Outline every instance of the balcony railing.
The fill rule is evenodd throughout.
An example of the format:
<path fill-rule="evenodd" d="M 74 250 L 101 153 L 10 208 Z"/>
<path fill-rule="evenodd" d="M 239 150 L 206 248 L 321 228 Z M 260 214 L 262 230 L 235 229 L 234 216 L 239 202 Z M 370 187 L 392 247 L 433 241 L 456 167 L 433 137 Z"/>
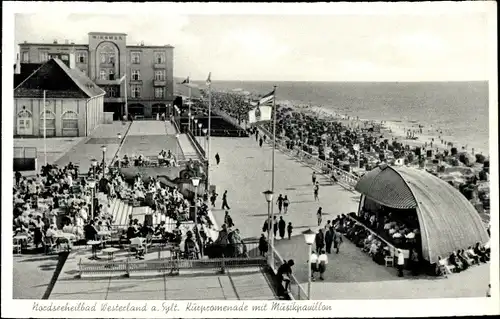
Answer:
<path fill-rule="evenodd" d="M 104 97 L 104 102 L 111 103 L 124 103 L 125 101 L 125 99 L 121 97 Z"/>
<path fill-rule="evenodd" d="M 153 82 L 153 85 L 156 86 L 166 86 L 166 81 L 164 80 L 156 80 L 156 78 Z"/>
<path fill-rule="evenodd" d="M 120 83 L 119 79 L 112 79 L 114 80 L 106 79 L 101 79 L 99 78 L 94 82 L 98 85 L 120 85 Z"/>
<path fill-rule="evenodd" d="M 166 64 L 165 62 L 163 63 L 154 63 L 154 68 L 157 69 L 164 69 L 166 68 Z"/>

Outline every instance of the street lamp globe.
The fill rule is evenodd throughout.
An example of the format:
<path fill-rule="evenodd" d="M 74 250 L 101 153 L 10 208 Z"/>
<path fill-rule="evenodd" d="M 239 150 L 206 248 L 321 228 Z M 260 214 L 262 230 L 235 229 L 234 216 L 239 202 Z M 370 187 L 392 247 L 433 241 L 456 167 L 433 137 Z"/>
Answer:
<path fill-rule="evenodd" d="M 118 133 L 117 135 L 119 140 L 120 138 L 120 141 L 122 137 L 121 133 Z"/>
<path fill-rule="evenodd" d="M 191 112 L 189 112 L 188 115 L 189 118 L 191 118 Z"/>
<path fill-rule="evenodd" d="M 274 194 L 272 191 L 268 190 L 266 191 L 263 192 L 263 193 L 265 196 L 267 203 L 272 202 L 273 198 L 273 194 Z"/>
<path fill-rule="evenodd" d="M 199 184 L 201 179 L 198 177 L 195 177 L 191 178 L 192 183 L 194 187 L 198 187 Z"/>
<path fill-rule="evenodd" d="M 96 184 L 96 181 L 92 179 L 88 179 L 90 180 L 87 180 L 87 183 L 88 187 L 92 189 L 95 188 Z"/>
<path fill-rule="evenodd" d="M 191 115 L 191 120 L 194 120 L 194 115 Z"/>
<path fill-rule="evenodd" d="M 303 233 L 305 241 L 307 245 L 312 245 L 314 243 L 315 239 L 316 233 L 310 229 L 309 229 L 304 232 Z"/>
<path fill-rule="evenodd" d="M 102 147 L 101 145 L 101 150 L 104 152 L 106 152 L 106 147 L 104 144 Z"/>
<path fill-rule="evenodd" d="M 175 136 L 178 140 L 180 136 L 180 135 L 178 132 Z"/>
<path fill-rule="evenodd" d="M 203 123 L 198 123 L 198 128 L 201 129 L 203 125 L 201 124 Z"/>
<path fill-rule="evenodd" d="M 208 129 L 207 128 L 203 128 L 202 132 L 203 130 L 203 134 L 205 134 L 206 135 L 208 131 Z"/>
<path fill-rule="evenodd" d="M 195 125 L 198 121 L 198 119 L 194 119 L 194 120 Z"/>
<path fill-rule="evenodd" d="M 97 165 L 97 161 L 95 158 L 91 160 L 91 163 L 92 167 L 96 167 Z"/>

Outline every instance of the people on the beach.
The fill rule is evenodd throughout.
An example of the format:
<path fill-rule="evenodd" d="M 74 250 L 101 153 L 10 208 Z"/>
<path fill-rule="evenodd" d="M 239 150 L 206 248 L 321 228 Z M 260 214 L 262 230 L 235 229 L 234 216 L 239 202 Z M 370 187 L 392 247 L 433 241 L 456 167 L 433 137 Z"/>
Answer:
<path fill-rule="evenodd" d="M 283 238 L 284 240 L 286 228 L 286 222 L 284 221 L 283 216 L 280 216 L 279 223 L 278 221 L 279 234 L 282 240 Z"/>
<path fill-rule="evenodd" d="M 319 184 L 320 183 L 316 182 L 313 188 L 314 195 L 314 199 L 315 201 L 319 201 Z"/>
<path fill-rule="evenodd" d="M 288 238 L 290 241 L 291 237 L 293 231 L 293 227 L 292 222 L 289 222 L 287 228 Z"/>
<path fill-rule="evenodd" d="M 278 198 L 277 199 L 276 203 L 278 206 L 278 210 L 280 215 L 282 212 L 282 210 L 284 198 L 283 199 L 282 194 L 279 194 Z"/>
<path fill-rule="evenodd" d="M 218 166 L 220 162 L 220 157 L 218 153 L 215 154 L 216 165 Z"/>
<path fill-rule="evenodd" d="M 317 178 L 316 173 L 317 172 L 313 171 L 312 176 L 312 184 L 315 185 L 316 185 L 316 180 Z"/>
<path fill-rule="evenodd" d="M 322 207 L 319 207 L 316 215 L 317 219 L 317 223 L 319 227 L 320 226 L 322 221 Z"/>
<path fill-rule="evenodd" d="M 288 213 L 288 209 L 290 202 L 287 195 L 285 195 L 283 202 L 284 215 Z"/>

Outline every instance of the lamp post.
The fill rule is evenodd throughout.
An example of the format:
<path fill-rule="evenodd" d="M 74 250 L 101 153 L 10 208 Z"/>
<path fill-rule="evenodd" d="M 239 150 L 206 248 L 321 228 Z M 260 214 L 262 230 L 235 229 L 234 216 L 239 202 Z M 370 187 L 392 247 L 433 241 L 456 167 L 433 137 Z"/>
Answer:
<path fill-rule="evenodd" d="M 194 120 L 194 126 L 193 133 L 196 137 L 197 133 L 196 135 L 197 131 L 197 127 L 198 119 L 194 119 L 193 122 Z"/>
<path fill-rule="evenodd" d="M 190 124 L 191 129 L 192 131 L 192 127 L 191 126 L 195 124 L 191 123 L 194 122 L 194 115 L 191 115 L 190 120 L 191 121 Z"/>
<path fill-rule="evenodd" d="M 119 140 L 117 153 L 118 167 L 119 168 L 121 167 L 121 163 L 120 156 L 119 152 L 120 152 L 121 139 L 122 137 L 121 133 L 118 133 L 118 140 Z"/>
<path fill-rule="evenodd" d="M 195 206 L 195 215 L 194 220 L 197 233 L 199 234 L 199 231 L 197 223 L 197 215 L 198 211 L 197 207 L 198 191 L 198 187 L 200 182 L 200 178 L 198 177 L 193 177 L 191 180 L 193 185 L 195 188 L 195 202 L 194 200 Z M 201 244 L 200 251 L 200 255 L 203 256 L 203 242 L 201 241 L 200 240 Z"/>
<path fill-rule="evenodd" d="M 202 133 L 201 135 L 202 129 L 202 125 L 203 127 L 202 123 L 198 123 L 198 134 L 200 137 L 201 139 Z"/>
<path fill-rule="evenodd" d="M 191 112 L 189 112 L 188 115 L 188 130 L 191 130 Z"/>
<path fill-rule="evenodd" d="M 95 175 L 96 171 L 97 164 L 97 160 L 95 158 L 91 160 L 92 173 Z"/>
<path fill-rule="evenodd" d="M 96 183 L 97 182 L 93 179 L 89 179 L 87 182 L 89 189 L 90 187 L 91 193 L 91 210 L 90 214 L 92 221 L 94 218 L 94 194 Z"/>
<path fill-rule="evenodd" d="M 269 263 L 273 268 L 274 266 L 274 234 L 273 229 L 274 225 L 273 222 L 273 218 L 271 210 L 271 206 L 273 199 L 273 195 L 274 193 L 270 190 L 268 190 L 263 192 L 264 195 L 268 205 L 268 242 L 269 250 L 268 248 L 269 254 Z"/>
<path fill-rule="evenodd" d="M 103 155 L 102 161 L 103 165 L 103 177 L 105 176 L 106 168 L 105 156 L 106 154 L 106 146 L 104 145 L 102 146 L 101 147 L 101 148 Z"/>
<path fill-rule="evenodd" d="M 207 128 L 203 128 L 202 130 L 204 135 L 205 135 L 204 142 L 204 148 L 206 152 L 206 149 L 207 137 L 206 137 L 208 130 Z"/>
<path fill-rule="evenodd" d="M 316 233 L 314 232 L 310 229 L 309 229 L 303 233 L 305 241 L 308 246 L 308 300 L 311 300 L 311 280 L 312 276 L 311 271 L 311 258 L 310 258 L 312 254 L 312 243 L 313 245 L 315 239 Z"/>

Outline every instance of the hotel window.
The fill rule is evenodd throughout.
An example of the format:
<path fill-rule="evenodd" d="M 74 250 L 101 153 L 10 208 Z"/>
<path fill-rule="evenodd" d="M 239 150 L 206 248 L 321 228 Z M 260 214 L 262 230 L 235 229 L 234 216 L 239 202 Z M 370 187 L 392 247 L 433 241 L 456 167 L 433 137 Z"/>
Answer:
<path fill-rule="evenodd" d="M 135 98 L 140 98 L 141 94 L 141 87 L 136 85 L 132 86 L 132 97 Z"/>
<path fill-rule="evenodd" d="M 113 87 L 107 87 L 106 89 L 108 97 L 117 97 L 117 90 Z"/>
<path fill-rule="evenodd" d="M 155 71 L 155 80 L 160 81 L 164 81 L 165 79 L 165 71 L 163 70 L 159 70 Z"/>
<path fill-rule="evenodd" d="M 164 88 L 162 87 L 156 87 L 154 91 L 155 97 L 156 98 L 164 98 Z"/>
<path fill-rule="evenodd" d="M 47 51 L 40 51 L 39 54 L 39 60 L 41 63 L 45 62 L 49 60 L 49 56 Z"/>
<path fill-rule="evenodd" d="M 156 52 L 155 55 L 155 63 L 160 64 L 166 63 L 165 62 L 165 53 L 163 52 Z"/>
<path fill-rule="evenodd" d="M 140 52 L 132 52 L 131 55 L 131 59 L 133 64 L 140 64 Z"/>
<path fill-rule="evenodd" d="M 29 52 L 25 51 L 26 52 L 22 52 L 22 62 L 29 62 Z"/>
<path fill-rule="evenodd" d="M 132 80 L 137 81 L 141 80 L 140 79 L 140 71 L 138 70 L 133 70 L 132 73 Z"/>
<path fill-rule="evenodd" d="M 86 63 L 86 53 L 82 52 L 80 53 L 78 53 L 78 60 L 77 58 L 78 63 Z"/>
<path fill-rule="evenodd" d="M 100 74 L 99 78 L 102 80 L 107 80 L 107 74 L 106 70 L 100 70 Z"/>
<path fill-rule="evenodd" d="M 109 69 L 109 80 L 115 80 L 115 76 L 114 71 L 113 69 Z"/>

